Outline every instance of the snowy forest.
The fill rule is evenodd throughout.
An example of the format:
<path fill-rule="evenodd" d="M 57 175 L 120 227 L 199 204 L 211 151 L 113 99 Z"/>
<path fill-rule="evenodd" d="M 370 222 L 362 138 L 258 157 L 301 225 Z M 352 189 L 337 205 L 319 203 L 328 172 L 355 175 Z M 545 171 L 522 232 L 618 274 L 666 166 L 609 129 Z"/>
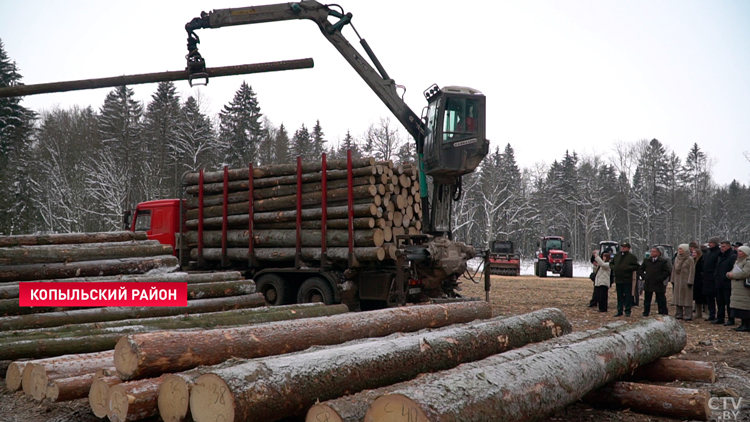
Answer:
<path fill-rule="evenodd" d="M 183 173 L 194 170 L 290 162 L 298 155 L 307 160 L 318 159 L 323 152 L 334 158 L 343 157 L 349 148 L 356 157 L 362 155 L 397 161 L 413 160 L 413 143 L 395 121 L 383 117 L 367 128 L 354 128 L 337 142 L 327 138 L 322 123 L 311 114 L 309 126 L 289 127 L 262 113 L 261 103 L 250 85 L 243 81 L 230 102 L 215 116 L 207 115 L 199 97 L 180 98 L 172 82 L 159 83 L 146 105 L 134 99 L 134 92 L 126 86 L 112 89 L 98 109 L 73 105 L 38 111 L 25 108 L 17 97 L 0 100 L 0 235 L 42 232 L 72 232 L 120 230 L 123 212 L 143 201 L 179 197 Z M 602 155 L 580 155 L 571 150 L 551 163 L 538 163 L 530 168 L 518 167 L 511 141 L 492 150 L 477 172 L 463 179 L 463 196 L 455 203 L 453 216 L 454 238 L 484 249 L 492 239 L 511 239 L 525 258 L 530 258 L 541 235 L 561 235 L 571 242 L 570 251 L 576 259 L 585 259 L 601 240 L 630 241 L 640 254 L 652 243 L 680 244 L 716 235 L 735 241 L 750 242 L 750 188 L 739 180 L 723 186 L 713 182 L 711 154 L 695 143 L 688 151 L 673 151 L 661 140 L 620 141 Z M 7 55 L 0 40 L 0 86 L 12 86 L 23 81 L 15 62 Z M 750 174 L 750 162 L 746 169 L 738 169 L 738 174 Z"/>

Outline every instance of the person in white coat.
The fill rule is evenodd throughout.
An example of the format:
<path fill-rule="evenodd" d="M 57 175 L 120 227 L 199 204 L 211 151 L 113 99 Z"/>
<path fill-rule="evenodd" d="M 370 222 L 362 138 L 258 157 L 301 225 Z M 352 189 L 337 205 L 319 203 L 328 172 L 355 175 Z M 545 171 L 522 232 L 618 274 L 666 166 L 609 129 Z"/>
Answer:
<path fill-rule="evenodd" d="M 599 258 L 598 251 L 593 251 L 593 255 L 595 260 L 594 264 L 596 275 L 594 282 L 595 288 L 595 292 L 599 308 L 599 312 L 607 312 L 608 298 L 608 291 L 612 283 L 611 274 L 610 254 L 606 252 L 601 255 L 603 256 Z"/>

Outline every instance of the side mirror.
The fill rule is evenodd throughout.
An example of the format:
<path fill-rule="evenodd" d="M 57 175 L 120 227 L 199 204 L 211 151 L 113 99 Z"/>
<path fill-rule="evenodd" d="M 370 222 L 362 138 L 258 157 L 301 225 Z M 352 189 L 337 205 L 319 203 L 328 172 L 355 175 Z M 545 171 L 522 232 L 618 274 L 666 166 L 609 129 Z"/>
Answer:
<path fill-rule="evenodd" d="M 128 211 L 124 211 L 123 216 L 123 221 L 122 219 L 123 224 L 123 228 L 125 231 L 129 231 L 131 227 L 132 221 L 132 211 L 130 210 L 126 210 Z"/>

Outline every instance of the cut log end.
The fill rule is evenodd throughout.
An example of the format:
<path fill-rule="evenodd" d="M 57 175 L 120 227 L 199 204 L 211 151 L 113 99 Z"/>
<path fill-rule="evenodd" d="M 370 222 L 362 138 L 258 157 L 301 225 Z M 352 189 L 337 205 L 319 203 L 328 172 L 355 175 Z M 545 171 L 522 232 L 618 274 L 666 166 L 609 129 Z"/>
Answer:
<path fill-rule="evenodd" d="M 117 343 L 115 347 L 114 360 L 115 366 L 120 376 L 124 379 L 130 379 L 136 371 L 138 367 L 138 358 L 137 351 L 132 348 L 127 336 L 123 336 Z"/>
<path fill-rule="evenodd" d="M 23 392 L 27 395 L 31 395 L 32 393 L 33 382 L 32 379 L 32 371 L 35 364 L 29 363 L 23 369 L 21 375 L 22 380 L 21 381 L 21 387 Z"/>
<path fill-rule="evenodd" d="M 30 394 L 35 400 L 40 401 L 44 399 L 45 397 L 49 380 L 46 369 L 44 365 L 32 364 L 33 367 L 31 373 L 31 381 Z"/>
<path fill-rule="evenodd" d="M 6 373 L 6 386 L 8 390 L 12 392 L 20 389 L 22 381 L 22 374 L 24 367 L 28 365 L 24 362 L 12 362 L 9 366 Z"/>
<path fill-rule="evenodd" d="M 418 404 L 403 395 L 397 394 L 386 395 L 376 399 L 368 410 L 365 416 L 365 421 L 370 422 L 428 422 L 430 421 Z"/>
<path fill-rule="evenodd" d="M 117 385 L 110 387 L 107 393 L 107 410 L 106 415 L 111 422 L 124 422 L 128 420 L 127 418 L 129 405 L 133 399 L 127 392 L 127 390 L 121 385 Z"/>
<path fill-rule="evenodd" d="M 118 382 L 118 381 L 111 378 L 97 379 L 93 381 L 89 391 L 88 398 L 92 412 L 96 417 L 101 418 L 106 417 L 108 408 L 107 395 L 112 384 Z"/>
<path fill-rule="evenodd" d="M 305 422 L 344 422 L 342 418 L 338 414 L 336 411 L 327 405 L 323 404 L 316 404 L 310 408 L 306 416 Z"/>
<path fill-rule="evenodd" d="M 204 374 L 197 378 L 190 394 L 190 410 L 193 418 L 196 422 L 233 421 L 235 420 L 235 408 L 234 399 L 231 394 L 227 385 L 221 378 L 214 374 Z"/>
<path fill-rule="evenodd" d="M 54 382 L 50 382 L 46 387 L 45 396 L 46 399 L 52 402 L 56 402 L 58 399 L 60 391 L 59 388 L 58 384 Z"/>
<path fill-rule="evenodd" d="M 187 418 L 189 407 L 189 388 L 187 382 L 181 377 L 174 375 L 167 375 L 164 379 L 159 388 L 157 403 L 160 417 L 166 422 L 184 422 Z"/>

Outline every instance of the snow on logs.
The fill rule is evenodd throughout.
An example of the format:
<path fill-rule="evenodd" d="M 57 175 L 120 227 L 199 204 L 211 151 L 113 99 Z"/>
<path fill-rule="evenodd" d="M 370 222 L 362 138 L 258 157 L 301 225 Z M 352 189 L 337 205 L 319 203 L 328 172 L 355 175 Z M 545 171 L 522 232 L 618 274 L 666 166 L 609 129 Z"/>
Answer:
<path fill-rule="evenodd" d="M 298 199 L 298 180 L 296 164 L 271 165 L 253 168 L 253 227 L 252 242 L 255 259 L 288 266 L 295 261 L 297 241 L 297 204 L 301 205 L 300 222 L 300 258 L 305 261 L 320 261 L 322 257 L 320 247 L 322 236 L 323 201 L 321 162 L 302 164 L 299 189 L 301 193 Z M 352 179 L 354 255 L 357 262 L 369 262 L 396 259 L 392 243 L 397 235 L 420 233 L 422 212 L 416 168 L 407 163 L 394 167 L 393 162 L 377 162 L 372 158 L 353 159 Z M 203 219 L 199 221 L 199 173 L 192 173 L 185 177 L 186 191 L 189 196 L 186 200 L 186 242 L 190 249 L 190 260 L 198 260 L 198 227 L 202 227 L 202 258 L 211 261 L 221 261 L 225 252 L 227 258 L 234 261 L 247 261 L 250 238 L 249 229 L 249 168 L 228 170 L 226 205 L 224 197 L 224 171 L 204 173 L 203 196 Z M 327 162 L 326 211 L 326 234 L 327 258 L 333 261 L 348 262 L 349 257 L 347 160 L 331 160 Z M 221 251 L 225 218 L 227 226 L 227 251 Z"/>
<path fill-rule="evenodd" d="M 271 323 L 257 326 L 182 332 L 170 331 L 130 335 L 121 338 L 115 348 L 115 366 L 120 376 L 127 380 L 159 375 L 163 373 L 183 371 L 201 365 L 212 365 L 220 363 L 231 357 L 250 358 L 281 354 L 303 349 L 316 345 L 338 344 L 355 339 L 369 337 L 381 337 L 397 332 L 411 332 L 430 327 L 438 327 L 492 317 L 490 305 L 484 301 L 439 305 L 429 305 L 397 308 L 357 313 L 350 313 L 319 318 Z"/>
<path fill-rule="evenodd" d="M 674 318 L 663 316 L 640 321 L 615 330 L 617 334 L 597 337 L 562 348 L 557 348 L 518 360 L 508 361 L 504 354 L 460 366 L 454 369 L 426 375 L 392 387 L 372 403 L 364 419 L 372 422 L 402 420 L 392 418 L 392 409 L 399 409 L 413 421 L 484 421 L 491 414 L 493 420 L 520 421 L 537 419 L 581 399 L 584 395 L 629 372 L 636 367 L 679 352 L 685 346 L 687 338 L 684 328 Z"/>
<path fill-rule="evenodd" d="M 196 422 L 222 420 L 228 421 L 273 420 L 304 412 L 318 400 L 332 399 L 347 393 L 385 386 L 413 378 L 420 374 L 452 368 L 462 363 L 480 359 L 531 343 L 545 340 L 572 332 L 572 326 L 558 309 L 546 309 L 519 316 L 506 318 L 502 317 L 446 327 L 432 331 L 377 339 L 292 355 L 284 355 L 248 361 L 234 366 L 210 370 L 204 367 L 200 376 L 195 380 L 190 397 L 191 414 Z M 222 392 L 218 401 L 215 395 L 216 391 Z"/>

